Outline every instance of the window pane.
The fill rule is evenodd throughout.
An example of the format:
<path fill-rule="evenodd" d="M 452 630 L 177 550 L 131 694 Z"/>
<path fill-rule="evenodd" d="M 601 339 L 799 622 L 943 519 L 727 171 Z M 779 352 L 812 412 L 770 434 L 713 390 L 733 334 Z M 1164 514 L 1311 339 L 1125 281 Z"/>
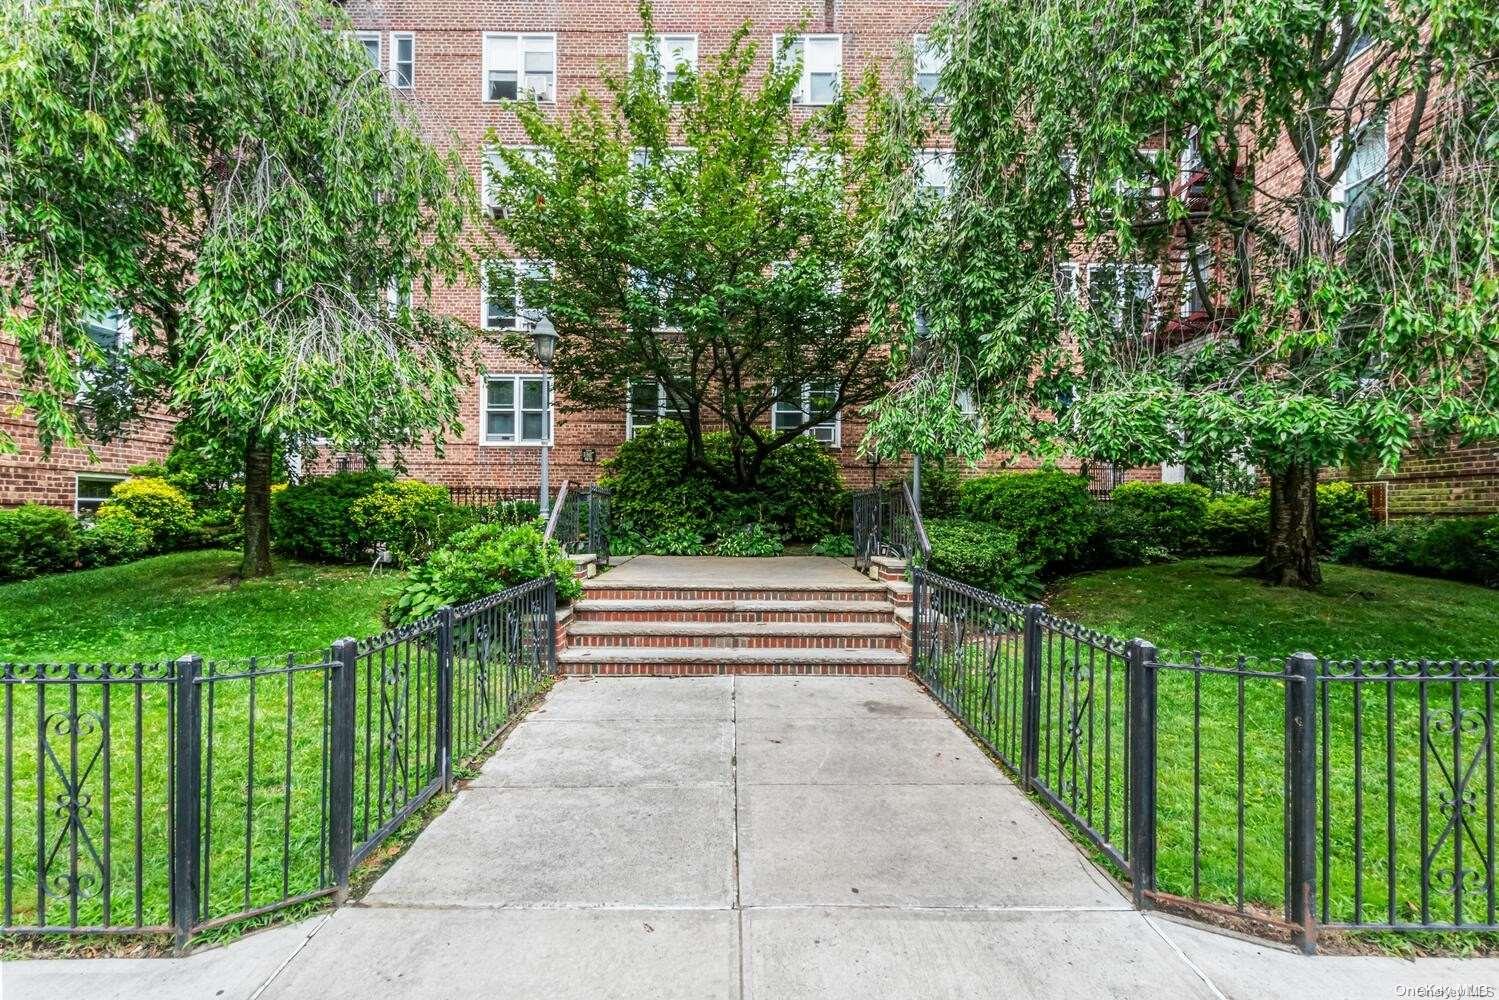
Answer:
<path fill-rule="evenodd" d="M 77 499 L 82 500 L 90 500 L 103 501 L 111 498 L 111 492 L 113 488 L 120 480 L 114 479 L 92 479 L 78 478 L 77 483 Z"/>
<path fill-rule="evenodd" d="M 660 388 L 655 382 L 633 382 L 630 387 L 630 409 L 637 423 L 653 423 L 660 410 Z"/>
<path fill-rule="evenodd" d="M 553 68 L 553 54 L 549 51 L 538 51 L 528 48 L 524 57 L 524 67 L 528 74 L 535 72 L 550 74 Z"/>
<path fill-rule="evenodd" d="M 372 66 L 378 70 L 380 66 L 380 42 L 378 38 L 372 38 L 369 37 L 360 39 Z"/>
<path fill-rule="evenodd" d="M 518 90 L 517 73 L 511 69 L 503 71 L 491 71 L 489 77 L 489 84 L 488 99 L 493 100 L 513 100 L 518 98 Z"/>
<path fill-rule="evenodd" d="M 838 79 L 836 73 L 812 73 L 810 79 L 810 99 L 812 103 L 830 103 L 835 100 L 838 92 Z"/>
<path fill-rule="evenodd" d="M 508 378 L 491 380 L 488 384 L 489 389 L 488 406 L 490 410 L 513 409 L 515 388 L 514 381 Z"/>
<path fill-rule="evenodd" d="M 539 412 L 535 413 L 523 413 L 522 422 L 522 441 L 540 441 L 545 440 L 545 415 Z"/>
<path fill-rule="evenodd" d="M 486 424 L 486 436 L 492 439 L 510 440 L 514 438 L 515 418 L 513 412 L 492 412 L 487 415 Z"/>
<path fill-rule="evenodd" d="M 524 409 L 533 410 L 539 410 L 545 405 L 543 388 L 544 384 L 541 379 L 524 379 L 522 383 L 522 405 Z"/>

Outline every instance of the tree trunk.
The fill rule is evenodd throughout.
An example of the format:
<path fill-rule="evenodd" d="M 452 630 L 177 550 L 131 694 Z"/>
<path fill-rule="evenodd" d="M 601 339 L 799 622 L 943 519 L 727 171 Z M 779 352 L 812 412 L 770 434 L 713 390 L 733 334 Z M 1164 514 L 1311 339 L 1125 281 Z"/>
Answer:
<path fill-rule="evenodd" d="M 273 571 L 270 553 L 270 492 L 272 469 L 272 449 L 252 432 L 245 447 L 245 494 L 243 515 L 244 541 L 241 576 L 246 578 L 270 575 Z"/>
<path fill-rule="evenodd" d="M 1270 474 L 1270 516 L 1269 533 L 1265 555 L 1249 572 L 1275 586 L 1314 587 L 1321 585 L 1322 576 L 1317 557 L 1317 467 L 1299 463 Z"/>

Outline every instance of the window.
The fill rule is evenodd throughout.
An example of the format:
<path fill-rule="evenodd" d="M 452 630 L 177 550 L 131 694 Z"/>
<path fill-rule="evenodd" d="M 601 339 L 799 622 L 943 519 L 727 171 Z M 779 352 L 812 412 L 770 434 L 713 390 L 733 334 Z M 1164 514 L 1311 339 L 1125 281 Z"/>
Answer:
<path fill-rule="evenodd" d="M 951 190 L 955 165 L 955 153 L 950 150 L 922 150 L 917 152 L 917 176 L 919 185 L 923 188 L 934 192 L 940 197 L 945 198 Z"/>
<path fill-rule="evenodd" d="M 413 294 L 411 286 L 408 282 L 398 277 L 392 277 L 386 286 L 384 293 L 388 314 L 392 316 L 399 315 L 402 310 L 410 311 L 413 306 Z"/>
<path fill-rule="evenodd" d="M 1353 232 L 1362 216 L 1372 203 L 1376 188 L 1382 181 L 1388 162 L 1388 141 L 1385 121 L 1367 124 L 1358 132 L 1356 144 L 1344 174 L 1334 189 L 1333 229 L 1336 236 L 1343 237 Z M 1333 152 L 1334 159 L 1341 158 L 1341 144 L 1335 144 Z"/>
<path fill-rule="evenodd" d="M 946 53 L 936 45 L 924 34 L 916 34 L 914 38 L 913 54 L 914 58 L 914 82 L 918 90 L 927 97 L 940 100 L 940 76 L 946 61 Z"/>
<path fill-rule="evenodd" d="M 509 167 L 498 150 L 492 147 L 484 150 L 481 156 L 480 171 L 480 186 L 482 201 L 486 213 L 497 218 L 503 214 L 496 187 L 501 180 L 509 175 Z M 527 162 L 538 167 L 549 167 L 553 162 L 551 151 L 532 146 L 514 146 L 505 148 L 517 149 Z"/>
<path fill-rule="evenodd" d="M 399 89 L 410 89 L 414 87 L 414 35 L 410 33 L 391 33 L 392 58 L 391 75 L 391 85 Z"/>
<path fill-rule="evenodd" d="M 1165 192 L 1160 182 L 1158 168 L 1160 164 L 1161 149 L 1143 148 L 1137 151 L 1146 162 L 1134 180 L 1120 180 L 1118 189 L 1133 206 L 1134 213 L 1150 220 L 1162 218 L 1164 212 Z"/>
<path fill-rule="evenodd" d="M 523 295 L 523 279 L 544 279 L 548 273 L 545 264 L 537 261 L 504 260 L 487 262 L 482 266 L 481 281 L 481 328 L 488 330 L 525 330 L 529 318 Z"/>
<path fill-rule="evenodd" d="M 1058 161 L 1067 186 L 1067 203 L 1069 208 L 1076 208 L 1078 203 L 1077 183 L 1078 165 L 1077 153 L 1070 151 L 1059 154 Z"/>
<path fill-rule="evenodd" d="M 643 427 L 653 425 L 663 419 L 681 419 L 682 408 L 677 400 L 671 396 L 664 384 L 658 381 L 638 381 L 629 384 L 626 429 L 626 439 L 632 438 L 637 430 Z"/>
<path fill-rule="evenodd" d="M 646 302 L 645 309 L 654 312 L 654 320 L 653 329 L 659 331 L 681 331 L 681 326 L 670 323 L 669 312 L 675 292 L 674 282 L 668 277 L 652 273 L 644 268 L 632 266 L 628 269 L 631 288 Z"/>
<path fill-rule="evenodd" d="M 481 443 L 485 445 L 538 445 L 551 443 L 552 424 L 551 405 L 551 377 L 539 374 L 491 375 L 485 377 L 483 386 Z"/>
<path fill-rule="evenodd" d="M 81 403 L 91 390 L 98 389 L 103 390 L 111 385 L 110 373 L 118 364 L 121 356 L 128 348 L 132 339 L 128 320 L 121 311 L 114 310 L 107 313 L 85 316 L 84 321 L 84 332 L 102 357 L 81 357 L 79 367 L 79 383 L 77 399 Z"/>
<path fill-rule="evenodd" d="M 372 67 L 378 72 L 382 69 L 382 59 L 381 36 L 378 32 L 357 32 L 355 36 L 357 40 L 363 47 Z"/>
<path fill-rule="evenodd" d="M 1099 264 L 1088 266 L 1088 308 L 1104 317 L 1119 333 L 1133 337 L 1140 337 L 1147 333 L 1151 322 L 1155 283 L 1154 267 L 1139 265 Z"/>
<path fill-rule="evenodd" d="M 772 410 L 772 430 L 777 431 L 788 430 L 799 426 L 809 420 L 821 418 L 818 422 L 807 430 L 815 439 L 831 447 L 840 447 L 841 417 L 836 408 L 838 394 L 836 386 L 829 383 L 805 383 L 786 392 L 774 402 Z"/>
<path fill-rule="evenodd" d="M 118 475 L 93 475 L 77 474 L 75 482 L 75 515 L 93 515 L 101 505 L 112 498 L 112 488 L 127 477 Z"/>
<path fill-rule="evenodd" d="M 552 34 L 499 34 L 487 33 L 483 37 L 484 100 L 489 101 L 515 100 L 523 97 L 548 102 L 555 100 L 556 66 L 556 36 Z"/>
<path fill-rule="evenodd" d="M 1056 312 L 1059 317 L 1063 310 L 1076 302 L 1080 289 L 1079 277 L 1080 273 L 1080 264 L 1070 262 L 1057 265 L 1055 272 L 1055 284 Z"/>
<path fill-rule="evenodd" d="M 832 103 L 838 96 L 841 80 L 841 35 L 809 35 L 795 36 L 783 47 L 783 35 L 774 38 L 774 50 L 778 61 L 783 60 L 788 64 L 801 62 L 801 77 L 792 99 L 794 104 L 811 105 L 824 105 Z"/>
<path fill-rule="evenodd" d="M 1205 288 L 1199 287 L 1194 271 L 1200 272 L 1207 290 L 1211 289 L 1213 266 L 1213 259 L 1211 251 L 1208 247 L 1199 246 L 1196 250 L 1196 268 L 1191 267 L 1189 254 L 1185 250 L 1182 255 L 1183 283 L 1181 314 L 1184 318 L 1207 311 L 1209 306 L 1208 296 L 1204 294 Z"/>
<path fill-rule="evenodd" d="M 669 94 L 675 86 L 683 69 L 696 73 L 698 63 L 698 40 L 695 34 L 678 34 L 656 35 L 655 40 L 655 50 L 652 54 L 645 51 L 646 37 L 641 34 L 631 34 L 629 40 L 629 55 L 632 70 L 637 59 L 649 56 L 662 73 L 662 89 Z"/>

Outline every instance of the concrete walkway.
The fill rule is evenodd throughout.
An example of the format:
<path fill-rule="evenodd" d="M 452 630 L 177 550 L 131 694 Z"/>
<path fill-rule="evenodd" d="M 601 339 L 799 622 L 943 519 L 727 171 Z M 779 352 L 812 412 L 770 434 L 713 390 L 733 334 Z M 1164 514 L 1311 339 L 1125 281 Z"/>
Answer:
<path fill-rule="evenodd" d="M 678 588 L 844 588 L 878 590 L 883 587 L 852 568 L 851 560 L 812 556 L 787 556 L 768 558 L 642 556 L 632 558 L 591 582 L 596 587 L 666 590 Z"/>
<path fill-rule="evenodd" d="M 0 993 L 11 998 L 354 1000 L 381 998 L 706 998 L 904 1000 L 1051 996 L 1212 998 L 1395 997 L 1399 987 L 1499 986 L 1499 961 L 1307 958 L 1140 914 L 911 682 L 904 679 L 716 677 L 564 681 L 358 906 L 182 960 L 12 963 L 0 969 Z"/>

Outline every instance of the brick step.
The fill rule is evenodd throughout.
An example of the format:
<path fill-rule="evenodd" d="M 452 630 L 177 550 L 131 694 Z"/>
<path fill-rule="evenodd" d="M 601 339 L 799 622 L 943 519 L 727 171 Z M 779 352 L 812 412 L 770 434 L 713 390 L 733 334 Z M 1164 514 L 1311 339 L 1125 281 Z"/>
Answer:
<path fill-rule="evenodd" d="M 864 601 L 883 602 L 888 600 L 886 584 L 877 582 L 840 584 L 835 587 L 775 588 L 753 587 L 705 588 L 660 588 L 610 584 L 607 574 L 584 584 L 584 598 L 590 600 L 709 601 L 854 602 Z"/>
<path fill-rule="evenodd" d="M 862 649 L 731 649 L 616 647 L 569 647 L 557 653 L 560 672 L 575 675 L 697 676 L 733 674 L 897 676 L 907 673 L 909 657 L 900 650 Z"/>
<path fill-rule="evenodd" d="M 891 621 L 854 623 L 653 621 L 641 622 L 584 621 L 571 625 L 567 642 L 572 647 L 726 648 L 843 649 L 897 649 L 904 631 Z"/>
<path fill-rule="evenodd" d="M 573 603 L 576 622 L 753 623 L 767 622 L 790 623 L 866 623 L 888 622 L 895 608 L 890 602 L 863 600 L 851 601 L 829 600 L 791 601 L 722 599 L 718 600 L 600 599 L 586 597 Z"/>

